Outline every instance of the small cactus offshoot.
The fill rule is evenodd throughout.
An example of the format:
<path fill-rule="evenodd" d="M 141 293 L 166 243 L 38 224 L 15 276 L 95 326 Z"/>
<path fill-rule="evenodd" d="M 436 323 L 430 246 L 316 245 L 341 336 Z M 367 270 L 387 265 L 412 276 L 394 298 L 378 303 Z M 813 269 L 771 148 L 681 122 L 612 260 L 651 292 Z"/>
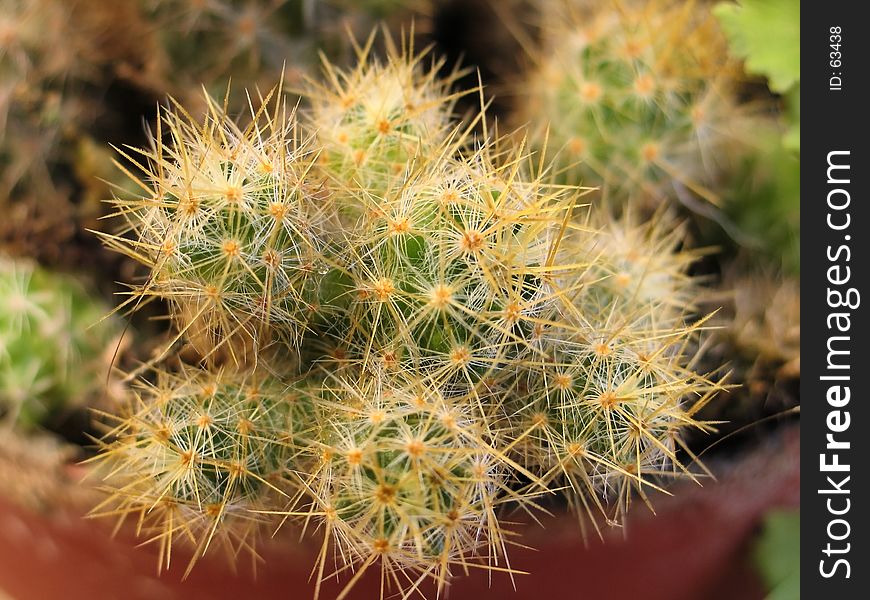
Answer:
<path fill-rule="evenodd" d="M 388 60 L 382 62 L 371 54 L 375 38 L 372 34 L 365 46 L 357 49 L 358 65 L 352 70 L 346 71 L 324 61 L 325 82 L 310 79 L 305 95 L 310 104 L 308 126 L 315 132 L 317 144 L 321 151 L 320 164 L 336 186 L 354 187 L 379 199 L 395 184 L 403 181 L 406 172 L 415 160 L 419 162 L 435 153 L 444 151 L 444 142 L 457 126 L 452 117 L 456 98 L 462 94 L 451 95 L 449 91 L 452 81 L 440 79 L 437 72 L 443 67 L 443 61 L 434 61 L 424 70 L 426 53 L 415 55 L 412 48 L 397 49 L 392 43 L 388 43 Z"/>
<path fill-rule="evenodd" d="M 209 112 L 201 125 L 181 110 L 163 112 L 155 146 L 129 157 L 146 175 L 132 175 L 143 194 L 137 198 L 116 200 L 117 212 L 129 225 L 122 234 L 105 236 L 107 243 L 150 267 L 150 273 L 131 301 L 140 302 L 143 296 L 170 299 L 178 327 L 204 356 L 223 346 L 228 339 L 240 339 L 255 347 L 267 346 L 274 335 L 282 335 L 293 345 L 305 328 L 317 292 L 310 277 L 323 267 L 324 228 L 329 218 L 329 197 L 318 192 L 308 175 L 313 166 L 311 150 L 296 135 L 295 113 L 278 101 L 272 114 L 264 108 L 254 114 L 253 122 L 243 129 L 227 118 L 215 101 L 207 98 Z M 257 358 L 244 352 L 245 344 L 228 346 L 237 364 Z M 172 140 L 164 146 L 160 132 L 165 129 Z"/>
<path fill-rule="evenodd" d="M 178 539 L 192 541 L 196 548 L 195 559 L 214 541 L 228 548 L 254 546 L 257 527 L 264 521 L 254 512 L 268 505 L 268 499 L 281 493 L 277 485 L 287 467 L 288 452 L 294 431 L 301 423 L 294 418 L 294 407 L 285 386 L 269 378 L 262 379 L 230 373 L 208 373 L 195 370 L 173 374 L 159 371 L 153 384 L 143 384 L 136 389 L 126 416 L 110 434 L 116 439 L 105 456 L 112 459 L 110 474 L 113 482 L 113 494 L 96 510 L 111 515 L 137 515 L 142 529 L 159 540 L 162 564 L 168 566 L 171 546 Z"/>
<path fill-rule="evenodd" d="M 492 433 L 474 405 L 461 398 L 447 398 L 436 388 L 420 381 L 403 381 L 401 377 L 364 376 L 356 380 L 326 380 L 314 391 L 312 401 L 319 409 L 318 421 L 324 425 L 317 438 L 309 442 L 321 458 L 305 483 L 312 493 L 311 516 L 321 520 L 325 543 L 334 542 L 338 553 L 365 568 L 378 559 L 384 572 L 405 572 L 431 577 L 443 585 L 460 566 L 474 563 L 496 565 L 506 549 L 496 513 L 502 503 L 520 496 L 507 494 L 510 471 L 491 445 Z M 327 556 L 321 555 L 321 571 Z"/>

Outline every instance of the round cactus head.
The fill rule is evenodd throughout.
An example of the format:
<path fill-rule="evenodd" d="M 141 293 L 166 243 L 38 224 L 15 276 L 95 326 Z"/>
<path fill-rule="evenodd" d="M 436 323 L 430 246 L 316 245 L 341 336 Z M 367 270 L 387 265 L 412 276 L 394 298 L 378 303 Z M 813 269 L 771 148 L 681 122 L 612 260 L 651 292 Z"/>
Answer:
<path fill-rule="evenodd" d="M 150 268 L 146 283 L 137 289 L 131 302 L 138 303 L 142 297 L 168 298 L 181 331 L 205 356 L 227 343 L 238 364 L 255 360 L 250 347 L 263 348 L 277 335 L 295 345 L 305 328 L 313 307 L 314 285 L 311 278 L 324 270 L 325 229 L 329 220 L 329 203 L 306 179 L 311 166 L 310 153 L 295 134 L 295 114 L 279 99 L 270 107 L 268 97 L 245 128 L 232 121 L 212 99 L 208 98 L 210 113 L 200 125 L 180 109 L 164 111 L 151 149 L 140 151 L 141 161 L 131 156 L 129 160 L 139 165 L 145 176 L 133 176 L 142 193 L 116 198 L 114 204 L 129 226 L 122 236 L 104 236 L 108 243 Z"/>
<path fill-rule="evenodd" d="M 689 268 L 704 252 L 697 250 L 688 250 L 685 228 L 670 215 L 661 212 L 648 221 L 640 221 L 629 209 L 619 218 L 598 214 L 588 222 L 589 229 L 568 236 L 562 245 L 562 261 L 581 258 L 586 266 L 579 278 L 571 273 L 563 285 L 580 285 L 579 289 L 571 297 L 571 302 L 584 315 L 593 316 L 600 327 L 613 330 L 622 328 L 627 332 L 653 332 L 681 326 L 693 310 L 698 291 L 698 282 L 689 275 Z"/>
<path fill-rule="evenodd" d="M 595 512 L 617 523 L 626 510 L 635 491 L 644 499 L 646 492 L 660 488 L 660 479 L 693 475 L 679 454 L 684 448 L 683 436 L 688 429 L 706 429 L 706 425 L 693 417 L 709 400 L 718 388 L 716 384 L 683 366 L 694 358 L 691 342 L 693 330 L 685 329 L 658 340 L 621 338 L 614 334 L 601 338 L 569 336 L 562 340 L 550 339 L 548 360 L 529 364 L 520 372 L 510 403 L 515 409 L 515 438 L 523 441 L 516 446 L 517 460 L 539 475 L 549 485 L 562 485 L 569 503 L 581 517 L 588 515 L 595 524 Z"/>
<path fill-rule="evenodd" d="M 383 572 L 409 572 L 398 577 L 432 578 L 443 585 L 453 570 L 500 555 L 503 538 L 495 513 L 509 474 L 490 445 L 487 423 L 472 405 L 449 401 L 437 388 L 412 378 L 363 376 L 355 379 L 327 379 L 314 394 L 324 428 L 312 444 L 321 462 L 308 481 L 314 498 L 310 511 L 324 522 L 325 543 L 330 542 L 363 571 L 379 560 Z"/>
<path fill-rule="evenodd" d="M 467 392 L 488 375 L 498 372 L 523 352 L 540 312 L 553 300 L 548 282 L 557 270 L 549 263 L 561 238 L 563 224 L 574 195 L 521 173 L 522 153 L 499 167 L 493 157 L 493 146 L 482 145 L 479 150 L 457 158 L 433 160 L 426 168 L 409 174 L 402 185 L 379 201 L 360 193 L 357 201 L 366 215 L 349 234 L 349 256 L 345 259 L 346 313 L 328 332 L 349 355 L 368 364 L 396 371 L 412 370 L 457 393 Z"/>
<path fill-rule="evenodd" d="M 362 190 L 376 198 L 381 198 L 394 186 L 401 183 L 406 172 L 415 162 L 422 163 L 432 155 L 445 152 L 443 145 L 457 125 L 451 119 L 456 96 L 449 93 L 451 81 L 437 78 L 444 61 L 433 61 L 429 68 L 425 68 L 426 53 L 414 54 L 413 48 L 398 50 L 387 36 L 388 57 L 384 62 L 370 56 L 373 35 L 364 47 L 358 49 L 358 66 L 350 71 L 344 71 L 324 61 L 326 83 L 310 81 L 306 94 L 310 107 L 310 125 L 321 148 L 319 163 L 325 175 L 334 185 Z M 358 206 L 343 206 L 353 214 L 358 214 Z"/>
<path fill-rule="evenodd" d="M 213 541 L 234 548 L 235 553 L 255 543 L 254 535 L 265 518 L 256 514 L 270 497 L 282 498 L 288 477 L 286 470 L 294 435 L 308 426 L 304 408 L 296 403 L 297 395 L 272 378 L 232 373 L 208 373 L 188 369 L 176 374 L 157 372 L 153 382 L 137 385 L 129 414 L 123 417 L 100 460 L 103 471 L 113 475 L 113 492 L 96 511 L 117 515 L 135 515 L 158 543 L 168 568 L 170 548 L 175 538 L 193 540 L 196 545 L 195 561 Z"/>

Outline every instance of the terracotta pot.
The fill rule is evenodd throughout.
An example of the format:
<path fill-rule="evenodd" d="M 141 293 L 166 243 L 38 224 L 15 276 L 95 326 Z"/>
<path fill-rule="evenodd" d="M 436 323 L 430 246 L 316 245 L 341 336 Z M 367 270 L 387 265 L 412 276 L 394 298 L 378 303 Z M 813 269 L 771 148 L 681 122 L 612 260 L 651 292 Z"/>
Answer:
<path fill-rule="evenodd" d="M 640 503 L 636 503 L 624 532 L 609 531 L 604 541 L 594 540 L 585 546 L 574 518 L 565 515 L 543 518 L 543 526 L 523 525 L 521 542 L 536 549 L 514 548 L 510 556 L 512 568 L 531 574 L 510 576 L 480 572 L 455 579 L 448 589 L 449 600 L 498 598 L 510 600 L 580 598 L 643 598 L 647 600 L 742 599 L 763 598 L 763 589 L 748 560 L 748 550 L 761 518 L 770 508 L 799 505 L 799 430 L 794 426 L 739 459 L 712 465 L 718 480 L 700 487 L 688 481 L 672 487 L 673 496 L 654 496 L 655 517 Z M 83 519 L 80 511 L 62 510 L 46 515 L 0 499 L 0 591 L 17 600 L 92 600 L 122 598 L 126 600 L 276 598 L 312 598 L 311 572 L 317 548 L 285 539 L 262 547 L 263 562 L 255 576 L 244 565 L 234 574 L 220 555 L 201 560 L 184 582 L 185 553 L 173 551 L 173 569 L 157 577 L 156 548 L 140 545 L 124 532 L 113 538 L 106 523 Z M 349 598 L 378 598 L 380 581 L 374 568 L 354 588 Z M 347 579 L 324 584 L 321 598 L 335 597 Z M 434 590 L 426 589 L 425 597 L 435 597 Z"/>

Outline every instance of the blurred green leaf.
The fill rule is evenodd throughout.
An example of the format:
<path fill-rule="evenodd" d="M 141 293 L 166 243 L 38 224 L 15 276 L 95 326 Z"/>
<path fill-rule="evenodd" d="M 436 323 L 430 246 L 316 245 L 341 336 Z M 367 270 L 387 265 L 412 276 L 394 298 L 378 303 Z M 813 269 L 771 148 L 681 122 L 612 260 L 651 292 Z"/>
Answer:
<path fill-rule="evenodd" d="M 769 590 L 768 600 L 796 600 L 800 598 L 800 512 L 795 511 L 774 511 L 768 514 L 765 520 L 762 534 L 756 545 L 754 555 L 755 562 Z"/>
<path fill-rule="evenodd" d="M 734 54 L 745 59 L 746 69 L 751 73 L 766 76 L 772 91 L 785 94 L 800 78 L 800 0 L 742 0 L 738 3 L 723 3 L 716 6 L 714 11 L 728 37 Z"/>

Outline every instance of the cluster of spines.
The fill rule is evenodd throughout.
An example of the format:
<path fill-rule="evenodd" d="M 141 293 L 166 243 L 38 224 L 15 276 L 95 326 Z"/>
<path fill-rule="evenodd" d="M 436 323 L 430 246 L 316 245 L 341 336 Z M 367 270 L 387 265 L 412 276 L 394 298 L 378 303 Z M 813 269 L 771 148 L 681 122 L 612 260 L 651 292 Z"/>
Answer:
<path fill-rule="evenodd" d="M 693 416 L 712 397 L 718 386 L 685 366 L 691 359 L 690 329 L 672 332 L 667 340 L 625 339 L 616 335 L 596 340 L 548 340 L 551 353 L 538 362 L 529 362 L 513 384 L 506 409 L 514 416 L 512 439 L 516 440 L 516 460 L 535 472 L 547 486 L 565 485 L 568 500 L 581 516 L 589 516 L 596 527 L 596 516 L 604 516 L 609 522 L 620 523 L 635 489 L 644 500 L 648 491 L 661 488 L 658 479 L 690 475 L 689 464 L 677 455 L 685 449 L 681 438 L 687 428 L 707 428 Z"/>
<path fill-rule="evenodd" d="M 647 221 L 640 221 L 629 206 L 620 218 L 598 217 L 588 224 L 594 233 L 583 231 L 568 237 L 561 246 L 566 258 L 573 256 L 588 256 L 588 262 L 581 279 L 583 286 L 574 294 L 574 303 L 582 305 L 584 314 L 606 314 L 607 318 L 596 326 L 607 329 L 628 328 L 636 331 L 640 328 L 658 328 L 665 330 L 681 325 L 686 316 L 696 309 L 697 281 L 688 275 L 689 267 L 702 255 L 703 250 L 687 250 L 685 226 L 678 223 L 672 215 L 661 210 Z"/>
<path fill-rule="evenodd" d="M 270 478 L 257 465 L 254 480 L 269 479 L 267 502 L 243 487 L 219 488 L 235 480 L 212 460 L 202 475 L 221 506 L 233 505 L 241 493 L 258 521 L 268 515 L 314 521 L 324 536 L 318 581 L 356 568 L 351 584 L 377 561 L 393 586 L 414 590 L 428 577 L 443 586 L 453 574 L 474 564 L 502 570 L 508 534 L 497 521 L 497 508 L 506 503 L 532 506 L 534 496 L 562 488 L 582 515 L 599 511 L 616 521 L 634 489 L 654 488 L 657 476 L 690 473 L 678 455 L 683 429 L 704 426 L 692 417 L 718 386 L 690 369 L 696 325 L 686 324 L 694 291 L 685 271 L 693 255 L 677 251 L 683 239 L 664 219 L 644 226 L 627 220 L 582 223 L 575 188 L 550 183 L 525 152 L 451 124 L 451 96 L 432 74 L 420 74 L 420 57 L 392 52 L 387 65 L 368 60 L 368 46 L 359 52 L 363 64 L 349 74 L 329 65 L 326 70 L 336 92 L 311 98 L 312 108 L 298 126 L 294 114 L 253 110 L 253 125 L 240 130 L 214 105 L 203 127 L 173 112 L 166 117 L 174 143 L 146 150 L 144 197 L 114 200 L 132 235 L 107 236 L 109 243 L 145 263 L 152 271 L 130 301 L 146 296 L 166 297 L 176 307 L 206 303 L 233 326 L 209 327 L 209 344 L 248 349 L 234 334 L 241 328 L 255 342 L 254 359 L 227 367 L 246 380 L 266 371 L 283 391 L 271 396 L 285 411 L 290 397 L 301 421 L 282 425 L 259 440 L 268 445 Z M 104 456 L 120 462 L 142 485 L 117 490 L 122 513 L 156 514 L 154 526 L 164 542 L 174 530 L 198 530 L 201 551 L 224 524 L 178 526 L 151 511 L 155 497 L 208 512 L 189 486 L 171 486 L 137 454 L 154 443 L 154 422 L 166 416 L 147 407 L 157 401 L 153 395 L 124 422 Z M 270 294 L 253 263 L 241 260 L 269 238 L 283 250 L 301 245 L 312 250 L 311 268 L 285 274 L 279 297 L 295 299 L 291 306 L 266 302 L 267 312 L 251 309 Z M 277 197 L 292 199 L 291 227 L 277 239 L 262 208 Z M 233 273 L 235 305 L 214 304 L 203 291 L 202 280 Z M 334 138 L 335 123 L 356 127 L 367 159 L 348 167 L 354 142 Z M 267 339 L 283 350 L 273 356 L 261 352 L 263 324 L 279 336 Z M 246 405 L 236 392 L 221 394 L 229 416 Z M 197 219 L 184 218 L 180 201 L 195 191 Z M 423 98 L 434 116 L 408 109 L 408 98 Z M 340 563 L 337 574 L 324 571 L 330 543 Z M 232 258 L 224 251 L 228 232 L 241 239 Z M 191 337 L 195 320 L 179 318 L 180 337 Z M 346 123 L 344 112 L 356 102 L 363 108 Z M 142 420 L 151 423 L 144 443 L 138 432 Z M 201 308 L 194 315 L 213 324 L 212 314 Z M 377 122 L 386 115 L 393 126 L 381 132 Z M 317 213 L 318 235 L 311 235 L 312 209 Z M 404 114 L 379 113 L 388 103 Z M 281 354 L 300 356 L 292 368 Z M 287 310 L 288 319 L 277 319 L 274 310 Z M 605 508 L 615 498 L 616 512 Z"/>
<path fill-rule="evenodd" d="M 550 298 L 546 281 L 551 274 L 547 262 L 558 237 L 559 226 L 572 199 L 564 190 L 553 190 L 540 180 L 530 180 L 517 174 L 522 156 L 496 167 L 491 147 L 485 145 L 463 157 L 435 161 L 424 170 L 410 174 L 396 193 L 387 194 L 383 200 L 361 199 L 371 217 L 352 231 L 355 253 L 345 272 L 349 297 L 346 303 L 346 321 L 336 337 L 347 355 L 399 371 L 408 370 L 457 392 L 472 390 L 486 374 L 500 371 L 524 352 L 525 339 L 533 330 L 533 316 L 542 312 Z"/>
<path fill-rule="evenodd" d="M 409 169 L 436 153 L 444 152 L 445 142 L 457 127 L 453 117 L 456 98 L 464 94 L 450 94 L 450 87 L 459 72 L 444 80 L 438 75 L 445 61 L 433 59 L 428 68 L 424 68 L 427 52 L 415 54 L 412 46 L 398 48 L 387 38 L 387 60 L 383 61 L 372 55 L 372 46 L 376 38 L 372 34 L 364 46 L 355 46 L 358 66 L 351 70 L 340 70 L 324 59 L 325 82 L 309 78 L 304 93 L 310 107 L 307 125 L 315 132 L 317 145 L 321 150 L 319 161 L 326 182 L 345 190 L 352 190 L 379 201 L 396 186 L 402 184 Z M 353 217 L 359 217 L 363 206 L 342 206 Z"/>
<path fill-rule="evenodd" d="M 258 534 L 293 515 L 316 522 L 324 537 L 319 579 L 336 575 L 324 572 L 330 544 L 346 566 L 367 569 L 376 559 L 398 588 L 408 587 L 408 577 L 435 578 L 444 585 L 457 565 L 497 565 L 506 548 L 495 512 L 507 499 L 523 499 L 521 494 L 508 490 L 509 471 L 477 406 L 443 396 L 438 389 L 421 382 L 368 374 L 357 365 L 337 373 L 285 384 L 275 377 L 233 372 L 210 373 L 186 367 L 179 373 L 157 372 L 154 384 L 141 383 L 118 425 L 111 430 L 97 472 L 109 482 L 110 496 L 94 511 L 98 516 L 136 517 L 139 531 L 161 546 L 161 564 L 169 565 L 172 545 L 182 539 L 197 548 L 190 566 L 213 544 L 235 554 L 241 549 L 255 550 Z"/>
<path fill-rule="evenodd" d="M 110 122 L 124 129 L 122 115 L 114 113 L 118 99 L 114 93 L 120 86 L 146 105 L 169 94 L 181 99 L 194 115 L 209 112 L 197 92 L 202 85 L 219 94 L 234 82 L 228 97 L 234 113 L 246 104 L 244 88 L 268 87 L 283 74 L 297 81 L 316 63 L 315 46 L 326 48 L 334 58 L 348 54 L 343 26 L 369 29 L 374 13 L 387 17 L 412 9 L 405 1 L 345 4 L 284 0 L 131 0 L 112 6 L 98 0 L 3 0 L 0 4 L 0 159 L 4 166 L 0 179 L 0 202 L 7 217 L 0 225 L 0 238 L 6 252 L 37 257 L 42 261 L 72 265 L 76 260 L 62 250 L 64 242 L 102 215 L 100 201 L 109 193 L 102 181 L 116 175 L 97 124 Z"/>
<path fill-rule="evenodd" d="M 484 417 L 478 413 L 475 406 L 443 395 L 437 388 L 417 380 L 361 374 L 349 380 L 326 381 L 313 391 L 320 408 L 321 435 L 310 443 L 320 451 L 321 460 L 307 483 L 313 499 L 306 517 L 319 516 L 324 533 L 324 553 L 319 566 L 322 578 L 327 544 L 333 542 L 346 567 L 358 564 L 363 571 L 378 559 L 383 572 L 399 590 L 431 577 L 444 585 L 458 565 L 496 565 L 506 549 L 496 512 L 504 502 L 510 473 L 496 451 Z"/>

